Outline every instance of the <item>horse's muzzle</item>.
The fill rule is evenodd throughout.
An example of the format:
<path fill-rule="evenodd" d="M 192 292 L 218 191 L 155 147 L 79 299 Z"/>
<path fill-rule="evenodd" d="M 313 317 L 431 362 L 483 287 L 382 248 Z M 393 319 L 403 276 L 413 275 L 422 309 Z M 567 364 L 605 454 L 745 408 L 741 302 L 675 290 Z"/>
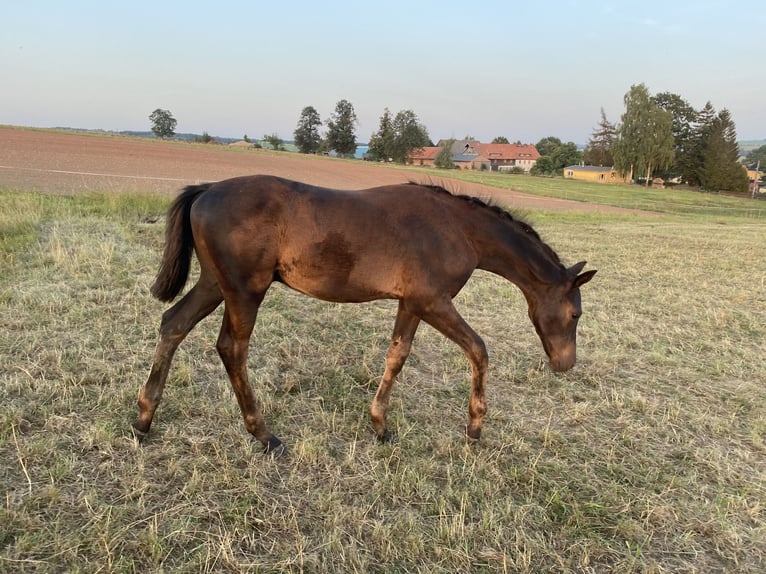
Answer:
<path fill-rule="evenodd" d="M 576 359 L 576 351 L 574 349 L 563 353 L 554 353 L 549 356 L 549 363 L 552 370 L 556 372 L 564 372 L 570 370 L 575 365 Z"/>

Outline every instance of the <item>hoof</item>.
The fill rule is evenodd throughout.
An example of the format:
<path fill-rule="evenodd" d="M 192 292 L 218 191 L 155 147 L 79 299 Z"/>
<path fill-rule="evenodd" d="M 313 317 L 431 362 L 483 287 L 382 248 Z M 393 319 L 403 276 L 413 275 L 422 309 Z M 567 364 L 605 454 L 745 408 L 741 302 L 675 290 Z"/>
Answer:
<path fill-rule="evenodd" d="M 398 442 L 398 438 L 396 434 L 392 433 L 388 430 L 386 430 L 381 434 L 377 434 L 377 439 L 380 444 L 390 444 L 388 445 L 394 444 Z"/>
<path fill-rule="evenodd" d="M 468 425 L 465 430 L 465 435 L 467 440 L 469 444 L 473 444 L 479 441 L 481 434 L 481 429 L 471 429 Z"/>
<path fill-rule="evenodd" d="M 135 426 L 135 423 L 133 423 L 130 428 L 132 435 L 137 441 L 140 444 L 142 444 L 144 440 L 148 435 L 148 432 L 142 431 Z"/>
<path fill-rule="evenodd" d="M 264 446 L 263 453 L 266 455 L 271 455 L 275 457 L 284 457 L 288 455 L 287 449 L 283 443 L 275 436 L 271 436 L 268 441 Z"/>

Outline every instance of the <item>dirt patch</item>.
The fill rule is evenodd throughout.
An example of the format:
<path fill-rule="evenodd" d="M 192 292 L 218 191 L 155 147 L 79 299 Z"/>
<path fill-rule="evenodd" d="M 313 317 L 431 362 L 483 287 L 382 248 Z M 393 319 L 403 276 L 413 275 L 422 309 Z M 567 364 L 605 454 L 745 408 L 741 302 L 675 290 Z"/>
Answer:
<path fill-rule="evenodd" d="M 382 164 L 224 146 L 202 145 L 119 136 L 60 132 L 0 127 L 0 186 L 50 193 L 153 191 L 175 194 L 184 185 L 254 174 L 270 174 L 328 187 L 343 189 L 358 189 L 380 185 L 426 180 L 427 176 Z M 532 209 L 550 209 L 626 213 L 632 211 L 614 207 L 536 196 L 469 183 L 443 179 L 437 176 L 435 182 L 448 181 L 446 187 L 512 207 Z"/>

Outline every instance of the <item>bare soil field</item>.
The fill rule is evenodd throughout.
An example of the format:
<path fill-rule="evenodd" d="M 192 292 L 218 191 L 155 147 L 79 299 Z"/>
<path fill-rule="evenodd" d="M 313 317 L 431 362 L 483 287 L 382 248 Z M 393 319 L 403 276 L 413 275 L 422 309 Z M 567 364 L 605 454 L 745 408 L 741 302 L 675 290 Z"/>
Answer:
<path fill-rule="evenodd" d="M 185 185 L 250 174 L 269 174 L 297 180 L 316 185 L 344 189 L 356 189 L 411 181 L 427 182 L 428 176 L 398 167 L 360 161 L 212 145 L 206 145 L 118 136 L 0 127 L 0 187 L 64 194 L 84 192 L 125 192 L 146 191 L 175 193 Z M 432 182 L 442 184 L 449 189 L 491 200 L 501 205 L 518 208 L 613 212 L 630 212 L 626 209 L 551 198 L 546 198 L 464 182 L 452 182 L 435 173 Z"/>

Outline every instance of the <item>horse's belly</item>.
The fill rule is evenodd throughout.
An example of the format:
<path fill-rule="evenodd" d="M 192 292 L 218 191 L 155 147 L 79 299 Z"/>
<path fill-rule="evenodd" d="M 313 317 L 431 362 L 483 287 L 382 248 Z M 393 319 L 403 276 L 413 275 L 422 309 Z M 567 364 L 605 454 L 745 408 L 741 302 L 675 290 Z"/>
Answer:
<path fill-rule="evenodd" d="M 398 294 L 390 290 L 385 290 L 365 282 L 358 282 L 342 275 L 327 274 L 322 277 L 311 278 L 301 274 L 297 274 L 289 273 L 280 273 L 278 279 L 290 288 L 315 298 L 322 300 L 334 302 L 365 302 L 379 299 L 398 298 Z"/>

